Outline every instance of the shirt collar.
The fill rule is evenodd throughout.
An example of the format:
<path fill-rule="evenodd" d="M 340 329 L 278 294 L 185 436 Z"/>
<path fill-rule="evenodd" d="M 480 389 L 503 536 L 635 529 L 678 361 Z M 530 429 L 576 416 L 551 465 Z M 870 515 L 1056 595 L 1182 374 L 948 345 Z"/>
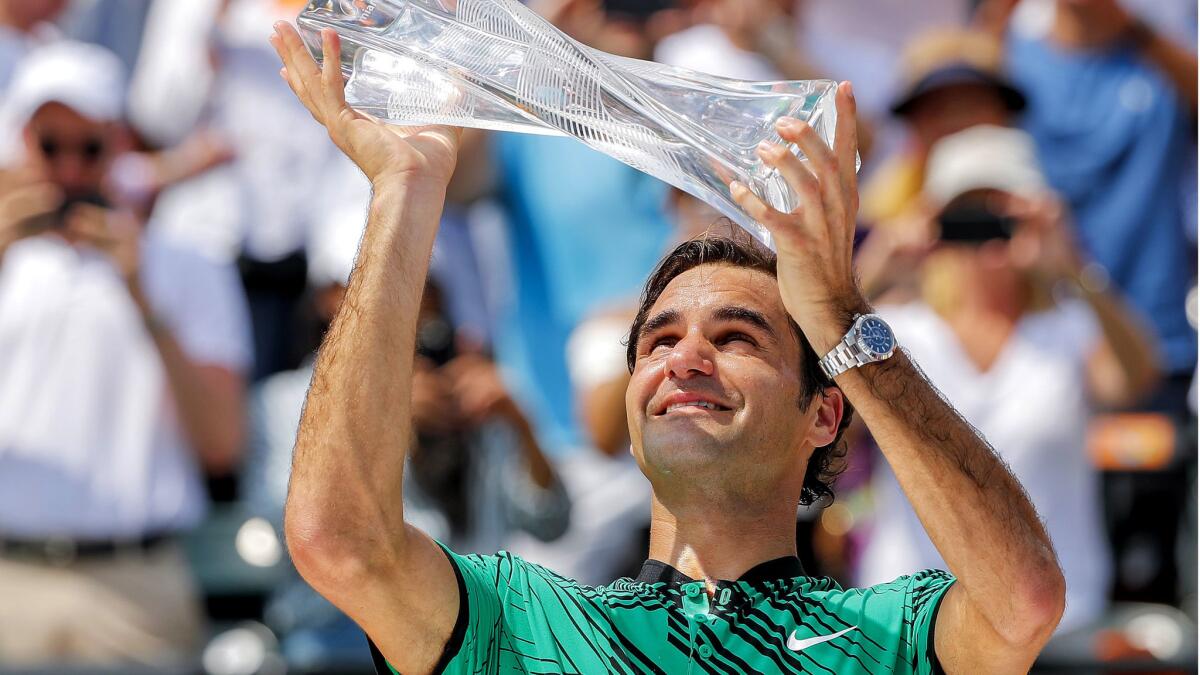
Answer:
<path fill-rule="evenodd" d="M 741 575 L 737 581 L 750 583 L 788 579 L 806 576 L 799 558 L 795 556 L 785 556 L 758 564 Z M 651 559 L 644 563 L 635 581 L 646 583 L 655 583 L 680 584 L 696 581 L 666 563 Z"/>

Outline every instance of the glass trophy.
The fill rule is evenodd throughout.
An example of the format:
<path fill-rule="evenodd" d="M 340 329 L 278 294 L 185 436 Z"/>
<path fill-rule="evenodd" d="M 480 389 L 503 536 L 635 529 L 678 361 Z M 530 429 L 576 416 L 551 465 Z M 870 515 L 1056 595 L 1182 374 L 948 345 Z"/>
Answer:
<path fill-rule="evenodd" d="M 834 82 L 827 80 L 756 82 L 731 79 L 605 53 L 577 42 L 516 0 L 312 0 L 297 19 L 305 44 L 321 60 L 320 30 L 329 26 L 341 36 L 341 63 L 349 106 L 392 123 L 406 125 L 441 124 L 527 133 L 571 136 L 593 148 L 694 195 L 709 204 L 770 246 L 770 235 L 730 198 L 728 183 L 740 181 L 775 208 L 790 213 L 801 201 L 779 173 L 762 162 L 755 152 L 759 141 L 783 143 L 773 125 L 780 116 L 791 116 L 812 125 L 829 144 L 835 129 Z"/>

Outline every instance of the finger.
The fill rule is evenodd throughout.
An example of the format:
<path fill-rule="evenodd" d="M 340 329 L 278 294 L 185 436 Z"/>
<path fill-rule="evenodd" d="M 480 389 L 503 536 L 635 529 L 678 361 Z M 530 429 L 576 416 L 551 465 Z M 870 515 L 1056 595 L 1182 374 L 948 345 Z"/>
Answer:
<path fill-rule="evenodd" d="M 340 56 L 340 38 L 334 30 L 326 28 L 321 31 L 323 52 L 322 67 L 322 92 L 325 105 L 330 113 L 336 113 L 345 107 L 344 84 L 342 76 Z"/>
<path fill-rule="evenodd" d="M 740 182 L 734 181 L 729 185 L 731 196 L 735 202 L 753 219 L 765 227 L 776 241 L 794 243 L 799 237 L 798 227 L 789 227 L 786 222 L 787 216 L 766 204 L 746 186 Z"/>
<path fill-rule="evenodd" d="M 822 186 L 812 170 L 785 146 L 763 143 L 758 147 L 758 153 L 765 163 L 779 171 L 785 180 L 800 197 L 801 206 L 796 212 L 805 214 L 806 224 L 811 227 L 826 227 L 822 222 L 812 222 L 812 218 L 824 212 L 823 206 L 827 198 L 823 193 Z"/>
<path fill-rule="evenodd" d="M 835 106 L 838 116 L 836 125 L 833 151 L 839 166 L 843 188 L 857 196 L 857 172 L 856 168 L 858 149 L 858 131 L 857 108 L 851 83 L 847 81 L 840 84 L 835 95 Z"/>
<path fill-rule="evenodd" d="M 782 118 L 777 125 L 779 133 L 783 139 L 797 144 L 808 160 L 808 167 L 799 167 L 814 176 L 814 180 L 818 187 L 817 202 L 810 202 L 810 211 L 818 203 L 827 216 L 826 228 L 833 227 L 843 223 L 849 207 L 846 203 L 847 193 L 839 172 L 838 162 L 830 148 L 811 125 L 789 118 Z M 800 164 L 797 158 L 794 163 Z"/>
<path fill-rule="evenodd" d="M 283 62 L 289 84 L 311 112 L 317 112 L 314 108 L 314 90 L 319 88 L 320 71 L 304 44 L 294 26 L 286 22 L 276 22 L 275 33 L 272 37 L 272 42 Z"/>

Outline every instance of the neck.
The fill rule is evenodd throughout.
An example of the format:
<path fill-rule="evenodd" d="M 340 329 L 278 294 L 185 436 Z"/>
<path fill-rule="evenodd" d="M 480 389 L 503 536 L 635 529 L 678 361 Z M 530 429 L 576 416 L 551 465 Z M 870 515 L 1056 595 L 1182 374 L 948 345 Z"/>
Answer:
<path fill-rule="evenodd" d="M 735 580 L 748 570 L 763 562 L 796 554 L 795 504 L 778 499 L 779 506 L 765 511 L 759 508 L 730 508 L 726 504 L 708 502 L 702 509 L 667 507 L 655 494 L 652 505 L 650 544 L 650 558 L 667 564 L 693 579 L 720 580 Z"/>
<path fill-rule="evenodd" d="M 962 285 L 965 295 L 957 305 L 955 314 L 975 316 L 987 316 L 1016 322 L 1026 311 L 1026 290 L 1020 279 L 1001 276 L 990 276 L 985 279 L 977 279 Z"/>

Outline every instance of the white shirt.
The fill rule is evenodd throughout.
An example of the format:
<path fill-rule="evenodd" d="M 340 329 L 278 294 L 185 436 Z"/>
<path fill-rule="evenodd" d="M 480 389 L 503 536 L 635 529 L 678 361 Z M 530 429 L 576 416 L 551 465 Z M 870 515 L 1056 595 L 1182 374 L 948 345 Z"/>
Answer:
<path fill-rule="evenodd" d="M 1027 491 L 1047 527 L 1066 576 L 1068 606 L 1059 630 L 1070 630 L 1098 617 L 1105 607 L 1111 569 L 1102 521 L 1098 474 L 1087 459 L 1085 441 L 1091 412 L 1086 391 L 1085 363 L 1099 341 L 1099 329 L 1089 308 L 1077 302 L 1024 317 L 990 370 L 980 373 L 949 328 L 933 310 L 920 303 L 882 309 L 881 313 L 893 328 L 899 341 L 949 401 L 991 443 Z M 876 499 L 873 530 L 855 584 L 872 585 L 918 569 L 946 567 L 899 487 L 890 468 L 882 459 L 873 485 Z"/>
<path fill-rule="evenodd" d="M 203 516 L 206 501 L 197 462 L 183 435 L 158 353 L 123 282 L 107 257 L 48 235 L 13 243 L 0 262 L 0 535 L 23 537 L 68 536 L 83 539 L 130 537 L 191 527 Z M 147 234 L 142 249 L 142 277 L 149 300 L 190 358 L 200 363 L 244 370 L 251 360 L 247 312 L 235 272 L 184 250 L 172 248 Z"/>

